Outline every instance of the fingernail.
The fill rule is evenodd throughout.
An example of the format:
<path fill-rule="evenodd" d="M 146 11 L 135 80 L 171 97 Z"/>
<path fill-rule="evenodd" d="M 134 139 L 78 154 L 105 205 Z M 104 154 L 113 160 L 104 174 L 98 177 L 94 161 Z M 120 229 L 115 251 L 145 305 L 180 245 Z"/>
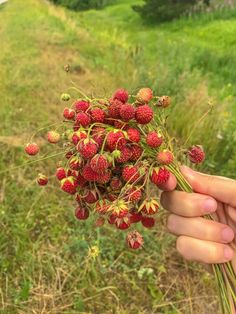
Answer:
<path fill-rule="evenodd" d="M 222 234 L 222 239 L 227 242 L 228 242 L 232 241 L 234 237 L 234 233 L 232 229 L 227 227 L 223 229 Z"/>
<path fill-rule="evenodd" d="M 224 249 L 224 256 L 226 260 L 231 260 L 233 256 L 233 250 L 231 248 L 227 247 L 225 248 Z"/>
<path fill-rule="evenodd" d="M 215 200 L 211 198 L 206 198 L 208 199 L 205 199 L 202 206 L 205 213 L 211 213 L 215 212 L 217 208 L 217 204 Z"/>

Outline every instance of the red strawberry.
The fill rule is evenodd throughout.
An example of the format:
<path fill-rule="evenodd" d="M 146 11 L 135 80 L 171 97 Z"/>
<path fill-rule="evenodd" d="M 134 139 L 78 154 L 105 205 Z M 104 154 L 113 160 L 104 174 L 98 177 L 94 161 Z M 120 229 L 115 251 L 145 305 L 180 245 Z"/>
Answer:
<path fill-rule="evenodd" d="M 121 106 L 120 111 L 120 115 L 122 119 L 122 120 L 126 122 L 134 118 L 135 116 L 135 109 L 133 105 L 129 104 L 125 104 Z"/>
<path fill-rule="evenodd" d="M 151 89 L 149 88 L 141 88 L 137 94 L 137 100 L 142 103 L 148 103 L 153 97 L 153 93 Z"/>
<path fill-rule="evenodd" d="M 164 108 L 168 107 L 170 105 L 171 101 L 170 97 L 168 96 L 163 96 L 159 98 L 157 104 L 157 106 Z"/>
<path fill-rule="evenodd" d="M 111 214 L 108 218 L 108 223 L 111 224 L 115 224 L 117 217 L 115 215 Z"/>
<path fill-rule="evenodd" d="M 102 147 L 103 142 L 105 137 L 106 131 L 104 128 L 100 127 L 95 127 L 94 129 L 93 127 L 92 134 L 92 138 L 97 144 L 99 148 Z"/>
<path fill-rule="evenodd" d="M 110 102 L 110 106 L 108 108 L 108 113 L 111 118 L 115 119 L 119 119 L 120 117 L 120 110 L 123 104 L 121 101 L 117 100 L 111 100 Z"/>
<path fill-rule="evenodd" d="M 87 181 L 80 173 L 77 173 L 76 178 L 76 182 L 79 187 L 84 187 L 86 185 Z"/>
<path fill-rule="evenodd" d="M 160 152 L 157 155 L 157 161 L 162 165 L 167 165 L 173 162 L 174 157 L 171 151 L 167 150 L 164 150 Z"/>
<path fill-rule="evenodd" d="M 80 157 L 75 156 L 71 158 L 69 162 L 69 167 L 73 170 L 78 170 L 82 167 L 84 162 L 81 157 Z"/>
<path fill-rule="evenodd" d="M 113 99 L 116 99 L 122 102 L 122 103 L 126 103 L 128 100 L 129 96 L 128 91 L 127 91 L 124 89 L 120 89 L 116 90 L 116 91 L 113 96 Z"/>
<path fill-rule="evenodd" d="M 67 151 L 65 155 L 66 159 L 70 159 L 74 154 L 73 151 L 68 151 L 68 153 Z"/>
<path fill-rule="evenodd" d="M 127 191 L 127 195 L 126 197 L 128 201 L 135 203 L 139 201 L 141 199 L 142 195 L 141 189 L 137 187 L 132 187 Z"/>
<path fill-rule="evenodd" d="M 75 146 L 76 145 L 77 145 L 80 140 L 88 138 L 87 137 L 87 133 L 85 131 L 81 131 L 77 130 L 79 131 L 74 132 L 71 139 Z"/>
<path fill-rule="evenodd" d="M 86 127 L 91 123 L 91 119 L 88 114 L 87 114 L 83 112 L 79 112 L 78 114 L 77 112 L 76 118 L 76 122 L 80 124 L 81 126 Z"/>
<path fill-rule="evenodd" d="M 78 112 L 83 111 L 83 112 L 87 111 L 90 105 L 89 102 L 83 100 L 79 100 L 75 102 L 74 105 L 73 105 L 77 113 Z"/>
<path fill-rule="evenodd" d="M 91 113 L 92 122 L 96 122 L 103 123 L 105 118 L 105 113 L 102 109 L 98 108 L 95 108 L 91 110 L 90 115 Z"/>
<path fill-rule="evenodd" d="M 65 192 L 71 194 L 75 194 L 76 192 L 76 187 L 75 178 L 72 176 L 70 176 L 61 180 L 61 189 Z"/>
<path fill-rule="evenodd" d="M 131 231 L 133 232 L 128 233 L 126 239 L 127 243 L 129 248 L 134 249 L 138 249 L 142 247 L 144 243 L 143 237 L 142 236 L 139 232 L 135 231 Z"/>
<path fill-rule="evenodd" d="M 59 167 L 58 169 L 57 167 L 56 174 L 57 179 L 61 181 L 63 179 L 67 176 L 66 170 L 62 167 Z"/>
<path fill-rule="evenodd" d="M 140 179 L 140 175 L 137 167 L 135 166 L 134 166 L 129 165 L 124 167 L 122 172 L 122 176 L 125 182 L 128 182 L 132 183 L 136 182 Z"/>
<path fill-rule="evenodd" d="M 89 210 L 85 207 L 81 207 L 81 205 L 80 205 L 76 208 L 75 213 L 75 217 L 80 220 L 84 220 L 88 219 L 89 215 Z"/>
<path fill-rule="evenodd" d="M 33 156 L 37 154 L 38 154 L 39 150 L 39 146 L 35 143 L 28 143 L 27 145 L 26 143 L 25 150 L 25 151 L 28 155 Z"/>
<path fill-rule="evenodd" d="M 153 119 L 154 113 L 153 115 L 153 110 L 147 105 L 140 105 L 136 110 L 135 117 L 136 121 L 140 124 L 147 124 Z"/>
<path fill-rule="evenodd" d="M 148 215 L 152 215 L 156 214 L 159 208 L 159 204 L 157 200 L 153 199 L 149 199 L 151 200 L 145 200 L 141 205 L 139 208 L 139 211 L 143 212 L 143 213 Z"/>
<path fill-rule="evenodd" d="M 130 147 L 132 154 L 130 158 L 130 161 L 137 161 L 141 156 L 143 152 L 142 146 L 141 148 L 139 145 L 135 145 L 135 144 Z"/>
<path fill-rule="evenodd" d="M 116 131 L 110 131 L 107 136 L 107 144 L 110 150 L 120 149 L 123 148 L 126 144 L 126 140 L 124 135 L 122 131 L 118 131 L 114 130 Z"/>
<path fill-rule="evenodd" d="M 163 138 L 161 134 L 154 131 L 152 131 L 148 133 L 146 140 L 146 142 L 150 147 L 155 148 L 159 147 L 162 143 L 163 142 Z"/>
<path fill-rule="evenodd" d="M 117 130 L 118 129 L 126 130 L 128 127 L 126 122 L 119 120 L 115 120 L 114 122 L 114 126 Z"/>
<path fill-rule="evenodd" d="M 97 183 L 104 184 L 108 183 L 110 180 L 111 174 L 110 170 L 106 171 L 105 173 L 99 174 L 97 181 Z"/>
<path fill-rule="evenodd" d="M 125 146 L 126 147 L 123 147 L 120 151 L 120 155 L 116 160 L 117 162 L 122 163 L 126 163 L 131 158 L 132 154 L 132 152 L 130 148 Z"/>
<path fill-rule="evenodd" d="M 74 110 L 67 107 L 65 109 L 64 107 L 63 115 L 65 119 L 70 120 L 74 120 L 75 116 L 75 112 Z"/>
<path fill-rule="evenodd" d="M 151 217 L 143 216 L 141 222 L 143 226 L 147 228 L 151 228 L 154 227 L 155 223 L 155 219 Z"/>
<path fill-rule="evenodd" d="M 126 217 L 129 211 L 129 209 L 125 201 L 121 199 L 120 200 L 116 200 L 112 205 L 111 207 L 112 213 L 115 217 L 120 218 Z"/>
<path fill-rule="evenodd" d="M 106 195 L 108 196 L 107 197 L 109 201 L 113 202 L 118 199 L 118 196 L 114 194 L 110 193 Z"/>
<path fill-rule="evenodd" d="M 47 139 L 49 143 L 55 144 L 59 142 L 60 140 L 60 134 L 58 132 L 54 131 L 49 131 L 47 134 Z"/>
<path fill-rule="evenodd" d="M 87 159 L 88 159 L 92 158 L 97 152 L 98 148 L 97 144 L 92 140 L 86 139 L 81 141 L 80 141 L 77 146 L 77 149 L 81 155 L 83 157 Z"/>
<path fill-rule="evenodd" d="M 128 137 L 131 142 L 139 143 L 137 142 L 139 142 L 141 137 L 140 134 L 139 130 L 138 130 L 134 128 L 129 128 L 127 131 Z"/>
<path fill-rule="evenodd" d="M 100 154 L 97 154 L 91 159 L 90 164 L 91 168 L 96 172 L 100 174 L 104 173 L 108 168 L 109 166 L 109 164 L 105 156 Z"/>
<path fill-rule="evenodd" d="M 42 186 L 43 186 L 47 185 L 48 181 L 48 179 L 45 175 L 41 174 L 39 174 L 37 180 L 38 184 Z"/>
<path fill-rule="evenodd" d="M 83 197 L 82 197 L 85 202 L 89 204 L 93 204 L 93 203 L 97 202 L 98 198 L 98 195 L 96 191 L 94 190 L 85 189 L 83 195 Z"/>
<path fill-rule="evenodd" d="M 88 181 L 94 181 L 98 180 L 99 176 L 99 174 L 94 171 L 93 170 L 90 165 L 85 165 L 82 171 L 82 175 L 84 178 L 85 179 Z"/>
<path fill-rule="evenodd" d="M 117 177 L 113 177 L 111 180 L 110 185 L 111 189 L 115 191 L 118 190 L 120 190 L 121 186 L 122 188 L 122 183 L 120 179 Z"/>
<path fill-rule="evenodd" d="M 192 146 L 189 150 L 187 154 L 189 159 L 192 163 L 198 164 L 202 163 L 205 159 L 205 154 L 201 146 L 197 145 L 196 146 Z"/>
<path fill-rule="evenodd" d="M 132 211 L 130 214 L 130 220 L 131 224 L 133 223 L 137 223 L 141 221 L 142 219 L 142 214 L 135 211 Z"/>
<path fill-rule="evenodd" d="M 121 230 L 125 230 L 129 228 L 130 226 L 130 220 L 128 216 L 121 218 L 117 218 L 115 222 L 117 228 Z"/>
<path fill-rule="evenodd" d="M 152 182 L 158 186 L 158 185 L 162 185 L 167 182 L 170 176 L 170 172 L 165 168 L 154 168 L 152 171 L 151 178 L 151 182 Z"/>

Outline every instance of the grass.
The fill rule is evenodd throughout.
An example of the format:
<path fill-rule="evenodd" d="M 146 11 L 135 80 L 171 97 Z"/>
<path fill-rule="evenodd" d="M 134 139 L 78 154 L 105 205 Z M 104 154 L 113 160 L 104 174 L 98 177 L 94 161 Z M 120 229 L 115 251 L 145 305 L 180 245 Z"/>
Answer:
<path fill-rule="evenodd" d="M 0 65 L 1 79 L 0 83 L 1 119 L 0 145 L 2 153 L 0 159 L 0 171 L 27 161 L 22 147 L 38 127 L 54 123 L 60 116 L 63 105 L 57 97 L 73 82 L 87 92 L 103 95 L 122 85 L 134 91 L 139 86 L 149 84 L 158 94 L 170 94 L 173 99 L 173 113 L 169 125 L 174 135 L 179 135 L 181 142 L 191 132 L 195 117 L 197 126 L 190 143 L 203 143 L 208 154 L 205 170 L 231 176 L 236 165 L 235 152 L 235 136 L 232 127 L 235 120 L 234 108 L 236 92 L 234 67 L 236 60 L 234 35 L 236 28 L 236 21 L 234 11 L 221 16 L 184 19 L 171 23 L 154 26 L 145 25 L 131 9 L 130 4 L 139 1 L 122 1 L 101 11 L 75 13 L 35 0 L 27 0 L 27 7 L 21 0 L 13 0 L 0 8 L 0 36 L 1 44 Z M 24 167 L 1 174 L 0 207 L 1 232 L 0 237 L 0 313 L 6 314 L 10 313 L 117 313 L 122 314 L 143 313 L 217 313 L 217 299 L 212 278 L 200 266 L 185 262 L 176 254 L 172 237 L 166 234 L 164 226 L 165 215 L 161 216 L 157 229 L 147 232 L 143 231 L 146 244 L 141 252 L 131 252 L 124 247 L 124 234 L 115 232 L 107 226 L 102 230 L 95 229 L 93 218 L 81 227 L 73 218 L 73 202 L 67 198 L 52 184 L 40 191 L 34 182 L 35 173 L 44 170 L 44 164 L 37 164 L 36 168 Z M 209 101 L 216 107 L 203 123 L 198 123 L 200 118 L 209 108 Z M 43 147 L 42 154 L 46 153 L 44 135 L 42 131 L 37 137 Z M 67 75 L 62 69 L 65 63 L 71 64 L 71 74 Z M 52 160 L 45 164 L 49 172 L 55 166 Z"/>

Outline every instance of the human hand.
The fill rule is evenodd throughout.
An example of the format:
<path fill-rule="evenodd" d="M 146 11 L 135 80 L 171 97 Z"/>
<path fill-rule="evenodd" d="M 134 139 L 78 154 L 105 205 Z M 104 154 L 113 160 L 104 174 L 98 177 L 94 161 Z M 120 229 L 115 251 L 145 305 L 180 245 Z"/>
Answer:
<path fill-rule="evenodd" d="M 236 181 L 228 178 L 207 175 L 194 171 L 189 168 L 184 166 L 181 170 L 184 176 L 193 188 L 194 193 L 190 193 L 174 190 L 176 186 L 176 179 L 172 175 L 162 190 L 166 190 L 161 194 L 161 202 L 163 207 L 171 212 L 167 221 L 167 227 L 170 232 L 178 236 L 176 244 L 177 249 L 184 258 L 209 264 L 226 262 L 231 260 L 236 271 L 236 248 L 235 244 L 236 222 Z M 215 221 L 209 220 L 202 217 L 207 214 L 211 214 Z"/>

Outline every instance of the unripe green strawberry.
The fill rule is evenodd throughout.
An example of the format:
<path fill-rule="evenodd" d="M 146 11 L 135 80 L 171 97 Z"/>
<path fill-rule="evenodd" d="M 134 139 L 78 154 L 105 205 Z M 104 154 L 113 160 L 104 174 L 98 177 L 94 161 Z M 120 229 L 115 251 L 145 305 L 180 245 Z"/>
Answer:
<path fill-rule="evenodd" d="M 65 93 L 64 92 L 61 96 L 61 100 L 64 101 L 69 101 L 71 97 L 69 94 Z"/>

